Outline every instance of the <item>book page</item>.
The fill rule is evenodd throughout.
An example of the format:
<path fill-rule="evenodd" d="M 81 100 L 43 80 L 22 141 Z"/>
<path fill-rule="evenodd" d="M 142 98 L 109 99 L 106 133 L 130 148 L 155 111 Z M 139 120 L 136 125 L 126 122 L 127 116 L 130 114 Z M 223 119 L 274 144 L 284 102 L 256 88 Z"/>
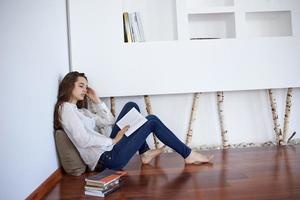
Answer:
<path fill-rule="evenodd" d="M 119 127 L 121 129 L 127 125 L 131 126 L 125 134 L 127 136 L 129 136 L 140 127 L 148 120 L 142 115 L 134 108 L 133 108 L 126 114 L 116 123 Z"/>

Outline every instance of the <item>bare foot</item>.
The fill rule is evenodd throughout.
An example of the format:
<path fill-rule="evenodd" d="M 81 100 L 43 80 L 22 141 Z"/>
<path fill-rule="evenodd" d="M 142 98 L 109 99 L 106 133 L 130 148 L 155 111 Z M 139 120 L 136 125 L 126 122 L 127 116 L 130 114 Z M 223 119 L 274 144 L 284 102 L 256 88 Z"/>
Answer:
<path fill-rule="evenodd" d="M 157 149 L 155 149 L 149 150 L 144 153 L 140 155 L 141 160 L 143 164 L 147 164 L 150 163 L 151 160 L 156 157 L 163 152 L 163 151 L 165 147 L 164 145 L 163 147 L 161 147 Z"/>
<path fill-rule="evenodd" d="M 185 163 L 188 164 L 199 164 L 206 163 L 210 162 L 213 158 L 215 156 L 211 155 L 207 156 L 194 151 L 192 151 L 190 155 L 185 159 Z"/>

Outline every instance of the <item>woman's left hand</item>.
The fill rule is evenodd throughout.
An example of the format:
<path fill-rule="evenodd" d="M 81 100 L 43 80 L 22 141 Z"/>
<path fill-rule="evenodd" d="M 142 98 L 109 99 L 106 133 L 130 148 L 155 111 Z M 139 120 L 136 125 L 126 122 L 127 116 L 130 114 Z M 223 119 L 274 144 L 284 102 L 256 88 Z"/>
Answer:
<path fill-rule="evenodd" d="M 96 93 L 92 88 L 88 87 L 87 90 L 87 91 L 86 95 L 96 104 L 102 103 L 101 102 L 101 101 L 99 97 L 98 97 Z"/>

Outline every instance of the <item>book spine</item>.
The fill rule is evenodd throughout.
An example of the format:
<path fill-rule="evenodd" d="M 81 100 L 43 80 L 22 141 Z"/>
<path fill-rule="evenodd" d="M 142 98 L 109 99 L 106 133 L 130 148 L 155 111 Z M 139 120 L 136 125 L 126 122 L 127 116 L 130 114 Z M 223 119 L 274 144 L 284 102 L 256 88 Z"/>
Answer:
<path fill-rule="evenodd" d="M 119 189 L 120 187 L 119 183 L 118 185 L 116 185 L 108 190 L 104 192 L 98 191 L 85 190 L 85 194 L 88 195 L 101 197 L 105 197 L 110 194 Z"/>
<path fill-rule="evenodd" d="M 113 182 L 104 187 L 94 186 L 87 185 L 85 186 L 85 190 L 91 190 L 102 191 L 102 192 L 114 186 L 115 185 L 119 184 L 121 181 L 119 180 L 117 180 Z"/>
<path fill-rule="evenodd" d="M 135 40 L 136 42 L 140 42 L 141 41 L 140 36 L 140 35 L 137 22 L 136 12 L 135 12 L 131 14 L 133 31 L 134 31 Z"/>
<path fill-rule="evenodd" d="M 112 193 L 116 191 L 120 188 L 120 185 L 115 186 L 117 187 L 111 188 L 113 189 L 106 191 L 104 194 L 103 192 L 104 196 L 105 197 Z"/>
<path fill-rule="evenodd" d="M 128 13 L 129 24 L 131 36 L 132 36 L 132 42 L 136 42 L 136 36 L 134 32 L 133 25 L 134 21 L 133 20 L 133 13 Z"/>
<path fill-rule="evenodd" d="M 125 40 L 129 43 L 133 42 L 132 41 L 132 37 L 130 29 L 129 16 L 128 12 L 124 12 L 123 15 L 125 30 L 126 38 Z"/>
<path fill-rule="evenodd" d="M 128 41 L 128 39 L 126 31 L 126 26 L 125 17 L 125 13 L 123 13 L 123 26 L 124 38 L 124 42 L 127 43 Z"/>
<path fill-rule="evenodd" d="M 140 42 L 145 42 L 144 30 L 143 29 L 142 23 L 141 16 L 139 12 L 136 12 L 135 15 L 136 15 L 136 19 L 139 33 L 140 38 Z"/>
<path fill-rule="evenodd" d="M 88 186 L 101 187 L 103 188 L 104 186 L 105 188 L 104 184 L 95 182 L 92 182 L 86 181 L 86 185 Z"/>
<path fill-rule="evenodd" d="M 103 188 L 108 186 L 109 185 L 114 183 L 115 182 L 120 180 L 120 177 L 116 177 L 118 178 L 113 179 L 108 182 L 102 182 L 96 181 L 86 180 L 86 185 L 89 186 L 98 186 Z"/>
<path fill-rule="evenodd" d="M 96 196 L 101 197 L 105 197 L 104 194 L 94 193 L 96 192 L 85 191 L 85 195 Z"/>

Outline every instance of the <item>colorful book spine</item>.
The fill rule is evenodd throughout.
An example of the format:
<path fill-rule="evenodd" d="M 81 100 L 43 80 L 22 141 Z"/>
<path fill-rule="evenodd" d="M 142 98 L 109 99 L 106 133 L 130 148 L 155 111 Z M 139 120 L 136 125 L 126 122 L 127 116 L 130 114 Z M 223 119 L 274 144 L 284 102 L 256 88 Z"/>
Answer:
<path fill-rule="evenodd" d="M 119 184 L 120 183 L 120 179 L 119 179 L 115 181 L 114 181 L 111 183 L 105 186 L 91 185 L 86 184 L 85 186 L 85 190 L 91 190 L 104 191 L 115 185 Z"/>
<path fill-rule="evenodd" d="M 114 186 L 108 190 L 104 191 L 106 192 L 98 191 L 85 190 L 85 195 L 88 195 L 101 197 L 105 197 L 110 194 L 114 192 L 120 188 L 120 185 L 119 184 Z"/>
<path fill-rule="evenodd" d="M 130 29 L 129 15 L 128 12 L 124 12 L 123 15 L 123 24 L 125 32 L 124 34 L 125 36 L 124 40 L 129 43 L 133 42 L 132 39 L 132 37 Z"/>

